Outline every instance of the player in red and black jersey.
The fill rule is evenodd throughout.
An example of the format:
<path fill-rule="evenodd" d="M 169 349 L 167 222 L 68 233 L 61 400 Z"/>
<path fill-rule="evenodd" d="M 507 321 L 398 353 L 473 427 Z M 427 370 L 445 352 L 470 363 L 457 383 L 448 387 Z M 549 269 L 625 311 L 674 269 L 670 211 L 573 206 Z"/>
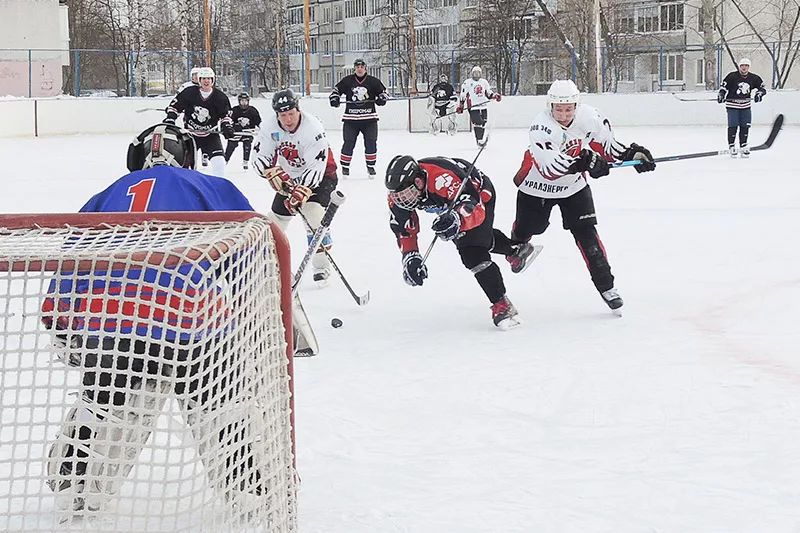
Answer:
<path fill-rule="evenodd" d="M 348 176 L 354 148 L 359 132 L 364 136 L 365 156 L 368 174 L 371 179 L 376 173 L 375 167 L 377 155 L 378 119 L 376 107 L 385 105 L 388 99 L 385 86 L 379 79 L 366 73 L 366 64 L 363 59 L 357 59 L 354 63 L 355 73 L 344 77 L 334 88 L 329 97 L 331 107 L 339 107 L 343 98 L 345 102 L 345 111 L 342 119 L 343 123 L 343 135 L 344 141 L 341 152 L 340 159 L 343 176 Z"/>
<path fill-rule="evenodd" d="M 438 214 L 431 227 L 440 239 L 454 242 L 464 266 L 470 270 L 491 303 L 493 323 L 503 330 L 519 325 L 518 313 L 507 297 L 503 277 L 497 264 L 492 261 L 490 253 L 512 256 L 518 251 L 507 236 L 493 227 L 495 204 L 495 190 L 488 176 L 474 167 L 469 171 L 471 164 L 463 159 L 440 157 L 423 158 L 418 161 L 408 155 L 398 155 L 390 163 L 386 172 L 386 184 L 391 215 L 390 225 L 403 255 L 403 278 L 411 286 L 421 286 L 428 274 L 419 251 L 418 238 L 420 224 L 417 209 Z M 463 180 L 468 180 L 460 192 Z"/>

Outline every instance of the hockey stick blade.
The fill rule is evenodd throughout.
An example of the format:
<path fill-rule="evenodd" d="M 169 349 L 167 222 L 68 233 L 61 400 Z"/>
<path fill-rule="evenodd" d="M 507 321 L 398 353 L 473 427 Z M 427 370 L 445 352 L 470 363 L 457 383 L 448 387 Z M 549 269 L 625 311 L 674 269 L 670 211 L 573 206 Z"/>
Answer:
<path fill-rule="evenodd" d="M 732 152 L 728 149 L 720 150 L 661 157 L 652 159 L 656 163 L 667 162 L 724 155 L 728 155 Z M 776 139 L 782 127 L 784 120 L 784 114 L 778 114 L 774 121 L 769 134 L 765 142 L 752 148 L 751 151 L 757 151 L 769 149 Z M 610 168 L 618 168 L 639 165 L 642 161 L 640 160 L 633 160 L 629 161 L 625 161 L 613 164 Z"/>
<path fill-rule="evenodd" d="M 329 250 L 325 246 L 321 246 L 322 249 L 331 265 L 334 269 L 351 296 L 359 306 L 365 306 L 370 300 L 370 294 L 368 290 L 364 295 L 358 295 L 347 280 L 334 260 Z M 311 227 L 307 218 L 301 209 L 299 212 L 306 226 L 309 228 Z"/>
<path fill-rule="evenodd" d="M 680 101 L 685 102 L 704 102 L 717 101 L 717 96 L 706 96 L 701 94 L 695 96 L 700 96 L 696 98 L 689 97 L 693 93 L 688 93 L 684 95 L 677 93 L 671 93 L 673 97 Z"/>

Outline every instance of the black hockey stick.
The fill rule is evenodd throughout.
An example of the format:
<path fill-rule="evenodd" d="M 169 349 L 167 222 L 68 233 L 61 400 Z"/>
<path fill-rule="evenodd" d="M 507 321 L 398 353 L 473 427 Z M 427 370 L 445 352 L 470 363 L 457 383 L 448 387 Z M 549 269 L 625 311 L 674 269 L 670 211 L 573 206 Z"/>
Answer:
<path fill-rule="evenodd" d="M 336 190 L 331 194 L 330 202 L 322 218 L 320 225 L 315 232 L 303 258 L 294 276 L 292 287 L 292 293 L 295 293 L 305 270 L 323 239 L 331 224 L 333 218 L 341 204 L 345 202 L 345 197 L 340 191 Z"/>
<path fill-rule="evenodd" d="M 475 166 L 478 159 L 488 143 L 488 129 L 484 134 L 484 138 L 485 142 L 481 146 L 478 152 L 466 172 L 466 176 L 462 181 L 456 193 L 448 206 L 440 215 L 454 210 L 457 203 L 467 183 L 471 178 L 471 173 Z M 424 256 L 423 257 L 421 266 L 424 266 L 432 250 L 438 239 L 438 234 L 435 235 Z"/>
<path fill-rule="evenodd" d="M 723 155 L 727 155 L 732 152 L 729 148 L 724 150 L 710 151 L 654 158 L 654 163 L 709 157 Z M 782 127 L 784 120 L 784 114 L 779 114 L 775 119 L 770 132 L 765 142 L 752 148 L 751 151 L 756 151 L 767 150 L 772 146 Z M 611 168 L 617 168 L 637 165 L 643 162 L 641 160 L 633 160 L 616 163 Z"/>
<path fill-rule="evenodd" d="M 332 266 L 355 302 L 360 306 L 366 305 L 370 300 L 370 292 L 368 291 L 363 295 L 358 295 L 354 290 L 337 265 L 329 251 L 325 246 L 321 246 L 329 261 Z M 307 227 L 312 228 L 302 209 L 298 211 Z"/>

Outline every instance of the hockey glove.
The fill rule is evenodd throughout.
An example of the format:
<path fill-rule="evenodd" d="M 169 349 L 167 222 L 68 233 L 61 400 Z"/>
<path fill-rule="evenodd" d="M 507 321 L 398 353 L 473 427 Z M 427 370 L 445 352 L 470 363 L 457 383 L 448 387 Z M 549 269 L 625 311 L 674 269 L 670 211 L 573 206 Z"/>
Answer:
<path fill-rule="evenodd" d="M 341 102 L 339 94 L 330 94 L 329 99 L 331 107 L 337 108 L 339 107 Z"/>
<path fill-rule="evenodd" d="M 463 104 L 460 103 L 456 108 L 455 112 L 459 114 L 463 113 L 464 109 L 464 108 Z"/>
<path fill-rule="evenodd" d="M 226 139 L 230 139 L 235 136 L 235 132 L 233 126 L 230 122 L 225 121 L 221 123 L 220 127 L 222 134 Z"/>
<path fill-rule="evenodd" d="M 639 160 L 643 162 L 634 167 L 638 173 L 646 172 L 655 170 L 656 164 L 653 160 L 653 158 L 649 150 L 633 142 L 628 149 L 622 154 L 622 161 Z"/>
<path fill-rule="evenodd" d="M 411 286 L 422 286 L 424 281 L 428 276 L 427 268 L 423 263 L 422 258 L 418 251 L 415 250 L 404 253 L 402 258 L 403 272 L 403 278 L 406 283 Z"/>
<path fill-rule="evenodd" d="M 727 95 L 727 90 L 723 89 L 720 89 L 718 93 L 717 100 L 718 103 L 724 103 Z"/>
<path fill-rule="evenodd" d="M 283 202 L 290 213 L 294 214 L 302 207 L 312 194 L 314 192 L 309 188 L 301 184 L 297 184 L 291 187 L 289 197 Z"/>
<path fill-rule="evenodd" d="M 766 93 L 766 90 L 762 87 L 760 88 L 759 88 L 754 96 L 754 103 L 758 103 L 762 101 L 763 97 Z"/>
<path fill-rule="evenodd" d="M 387 98 L 385 94 L 382 94 L 377 97 L 375 102 L 377 106 L 382 106 L 386 105 L 387 101 Z"/>
<path fill-rule="evenodd" d="M 498 102 L 500 102 L 502 98 L 501 94 L 497 93 L 493 95 L 493 99 L 497 101 Z"/>
<path fill-rule="evenodd" d="M 596 179 L 609 174 L 609 164 L 600 154 L 590 149 L 582 149 L 577 158 L 570 167 L 570 172 L 574 173 L 581 172 L 588 172 L 591 177 Z"/>
<path fill-rule="evenodd" d="M 432 225 L 432 229 L 441 240 L 449 241 L 459 237 L 461 224 L 461 217 L 454 211 L 446 211 L 438 216 L 437 216 Z"/>
<path fill-rule="evenodd" d="M 279 166 L 265 168 L 261 173 L 262 177 L 268 180 L 273 189 L 279 193 L 286 194 L 286 190 L 284 188 L 285 184 L 291 180 L 290 176 Z M 255 168 L 258 168 L 257 164 Z"/>

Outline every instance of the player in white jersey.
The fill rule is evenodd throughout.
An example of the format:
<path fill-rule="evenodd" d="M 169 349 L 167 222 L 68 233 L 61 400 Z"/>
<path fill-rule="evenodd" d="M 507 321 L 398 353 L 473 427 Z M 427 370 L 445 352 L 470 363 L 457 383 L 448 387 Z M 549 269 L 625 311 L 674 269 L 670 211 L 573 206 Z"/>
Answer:
<path fill-rule="evenodd" d="M 177 92 L 178 93 L 182 92 L 185 89 L 192 86 L 199 86 L 199 80 L 198 76 L 201 67 L 192 67 L 190 73 L 190 80 L 182 84 L 179 88 Z"/>
<path fill-rule="evenodd" d="M 580 94 L 576 85 L 570 80 L 556 80 L 548 91 L 547 108 L 534 119 L 529 130 L 529 146 L 525 153 L 522 165 L 514 180 L 519 189 L 517 197 L 516 215 L 511 240 L 517 243 L 528 243 L 526 247 L 532 252 L 534 248 L 527 242 L 534 235 L 540 235 L 547 229 L 552 208 L 558 204 L 562 217 L 563 227 L 571 232 L 585 260 L 594 284 L 606 303 L 618 315 L 624 302 L 614 287 L 614 280 L 604 247 L 595 228 L 597 222 L 592 194 L 585 175 L 598 178 L 609 174 L 609 162 L 639 159 L 641 163 L 634 167 L 639 173 L 656 169 L 650 151 L 634 143 L 627 147 L 615 139 L 610 122 L 595 108 L 579 103 Z M 513 272 L 524 270 L 527 255 L 523 253 L 509 258 Z"/>
<path fill-rule="evenodd" d="M 320 224 L 331 195 L 338 185 L 337 168 L 324 128 L 319 119 L 300 110 L 297 96 L 290 88 L 274 93 L 272 104 L 275 114 L 262 121 L 261 130 L 255 147 L 256 155 L 254 169 L 267 180 L 276 191 L 269 215 L 284 231 L 300 208 L 311 226 L 307 228 L 309 243 Z M 329 263 L 322 247 L 330 250 L 332 242 L 329 232 L 324 238 L 312 261 L 314 281 L 321 285 L 326 285 L 330 275 Z"/>
<path fill-rule="evenodd" d="M 459 99 L 459 104 L 455 111 L 462 114 L 465 105 L 469 113 L 477 144 L 481 146 L 487 141 L 484 137 L 485 128 L 488 118 L 488 111 L 485 106 L 492 100 L 500 102 L 501 95 L 492 91 L 488 82 L 485 78 L 482 78 L 482 69 L 478 66 L 474 66 L 471 71 L 471 77 L 463 82 Z"/>

